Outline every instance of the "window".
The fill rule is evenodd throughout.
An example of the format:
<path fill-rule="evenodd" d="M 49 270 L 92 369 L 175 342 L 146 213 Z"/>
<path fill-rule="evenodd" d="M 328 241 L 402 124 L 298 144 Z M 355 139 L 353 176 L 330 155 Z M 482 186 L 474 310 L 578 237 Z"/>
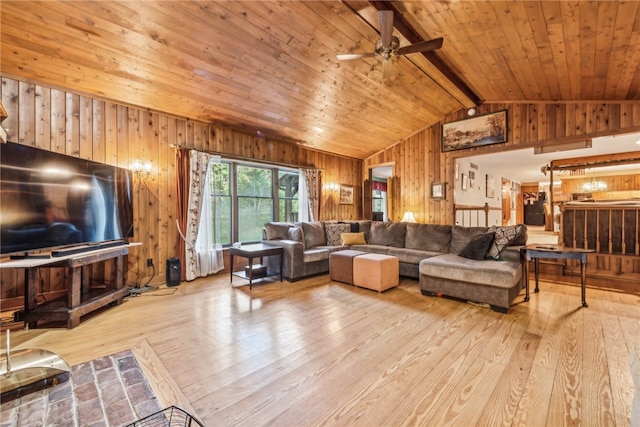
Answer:
<path fill-rule="evenodd" d="M 218 219 L 221 223 L 221 233 L 217 242 L 227 247 L 233 242 L 240 242 L 244 243 L 257 242 L 262 239 L 262 230 L 266 222 L 273 221 L 296 221 L 298 216 L 298 192 L 299 174 L 297 170 L 245 162 L 224 160 L 213 165 L 213 173 L 209 177 L 212 194 L 217 200 L 219 208 Z"/>

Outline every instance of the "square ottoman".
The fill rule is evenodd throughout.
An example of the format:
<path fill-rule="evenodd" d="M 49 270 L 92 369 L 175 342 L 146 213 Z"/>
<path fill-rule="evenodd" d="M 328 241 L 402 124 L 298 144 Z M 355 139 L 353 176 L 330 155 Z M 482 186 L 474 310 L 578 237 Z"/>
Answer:
<path fill-rule="evenodd" d="M 353 258 L 353 277 L 354 285 L 381 292 L 399 285 L 399 261 L 397 257 L 393 256 L 372 253 L 369 253 Z"/>
<path fill-rule="evenodd" d="M 354 250 L 342 250 L 331 253 L 329 257 L 329 272 L 331 280 L 351 284 L 353 284 L 353 259 L 358 256 L 366 254 L 366 252 Z"/>

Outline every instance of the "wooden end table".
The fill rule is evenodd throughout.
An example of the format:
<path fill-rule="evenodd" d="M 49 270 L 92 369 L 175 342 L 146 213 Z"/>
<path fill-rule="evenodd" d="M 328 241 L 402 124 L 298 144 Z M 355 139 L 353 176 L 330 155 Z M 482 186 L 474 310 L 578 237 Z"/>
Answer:
<path fill-rule="evenodd" d="M 530 244 L 520 249 L 525 259 L 523 266 L 523 272 L 525 279 L 525 289 L 526 287 L 525 301 L 529 301 L 529 261 L 534 260 L 535 278 L 535 293 L 539 292 L 539 258 L 554 259 L 575 259 L 580 260 L 581 268 L 581 294 L 583 307 L 588 307 L 586 300 L 586 276 L 587 254 L 595 252 L 593 250 L 567 247 L 556 245 L 534 244 Z"/>
<path fill-rule="evenodd" d="M 251 290 L 254 279 L 254 269 L 250 267 L 248 273 L 243 270 L 237 271 L 233 271 L 234 263 L 234 256 L 244 257 L 248 259 L 248 266 L 252 266 L 254 258 L 259 258 L 262 265 L 264 256 L 278 256 L 280 261 L 280 268 L 279 272 L 267 270 L 265 274 L 255 278 L 256 279 L 261 280 L 268 277 L 280 275 L 280 280 L 282 283 L 283 275 L 283 255 L 284 249 L 279 246 L 268 245 L 260 243 L 258 244 L 243 245 L 237 248 L 233 247 L 229 248 L 230 264 L 230 282 L 232 284 L 233 276 L 237 276 L 247 280 L 249 280 L 249 286 Z"/>

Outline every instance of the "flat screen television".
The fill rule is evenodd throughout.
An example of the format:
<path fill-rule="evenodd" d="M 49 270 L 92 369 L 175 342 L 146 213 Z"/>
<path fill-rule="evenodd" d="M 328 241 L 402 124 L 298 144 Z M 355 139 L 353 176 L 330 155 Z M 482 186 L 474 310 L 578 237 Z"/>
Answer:
<path fill-rule="evenodd" d="M 15 143 L 9 142 L 0 145 L 0 255 L 10 255 L 40 253 L 46 249 L 91 246 L 103 243 L 124 241 L 133 235 L 132 177 L 129 170 Z"/>

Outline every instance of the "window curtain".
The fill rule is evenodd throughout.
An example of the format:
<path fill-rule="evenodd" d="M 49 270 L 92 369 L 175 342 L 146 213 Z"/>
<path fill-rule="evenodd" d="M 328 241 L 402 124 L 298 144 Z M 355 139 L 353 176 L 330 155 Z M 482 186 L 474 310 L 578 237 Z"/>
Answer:
<path fill-rule="evenodd" d="M 314 221 L 319 218 L 320 204 L 320 191 L 319 191 L 321 182 L 319 169 L 300 169 L 299 172 L 300 179 L 299 188 L 299 202 L 300 210 L 298 220 L 301 221 Z"/>
<path fill-rule="evenodd" d="M 177 178 L 176 182 L 177 188 L 177 217 L 176 222 L 178 235 L 176 253 L 181 266 L 185 266 L 186 254 L 186 247 L 185 242 L 182 236 L 182 230 L 186 230 L 187 226 L 187 216 L 189 201 L 190 165 L 189 149 L 176 148 L 176 168 Z M 186 277 L 185 267 L 182 267 L 180 280 L 184 281 Z"/>
<path fill-rule="evenodd" d="M 224 268 L 222 245 L 216 242 L 221 233 L 220 226 L 220 221 L 217 220 L 219 212 L 219 199 L 211 195 L 215 178 L 215 164 L 220 162 L 220 156 L 210 156 L 209 166 L 206 172 L 205 184 L 201 200 L 201 214 L 197 231 L 197 237 L 195 246 L 197 255 L 198 265 L 196 274 L 201 277 L 216 273 L 220 271 Z"/>
<path fill-rule="evenodd" d="M 189 155 L 189 191 L 187 213 L 187 225 L 184 231 L 185 249 L 185 262 L 184 267 L 187 281 L 193 280 L 200 276 L 199 258 L 196 245 L 198 236 L 200 221 L 203 209 L 203 194 L 211 191 L 206 188 L 207 178 L 207 172 L 209 168 L 209 163 L 211 155 L 194 150 L 190 150 Z"/>

